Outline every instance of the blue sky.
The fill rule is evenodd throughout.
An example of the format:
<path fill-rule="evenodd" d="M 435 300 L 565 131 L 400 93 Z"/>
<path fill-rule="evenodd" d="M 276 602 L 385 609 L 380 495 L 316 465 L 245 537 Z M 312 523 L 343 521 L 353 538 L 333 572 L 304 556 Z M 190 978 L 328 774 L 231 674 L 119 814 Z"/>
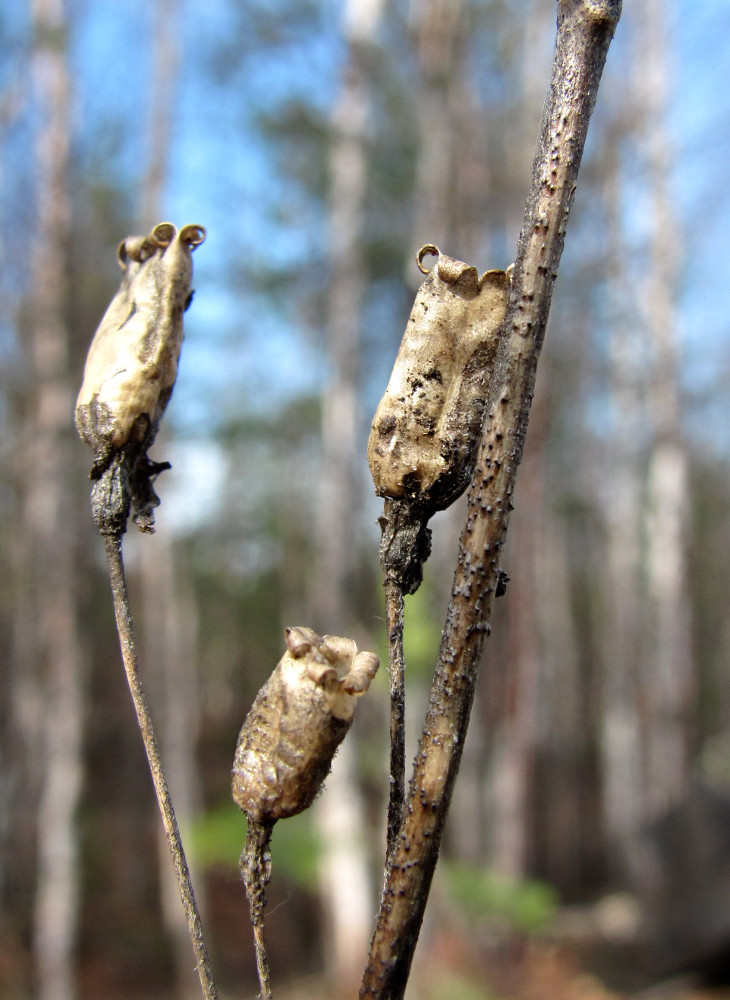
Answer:
<path fill-rule="evenodd" d="M 246 262 L 273 263 L 290 273 L 304 266 L 325 237 L 324 224 L 259 139 L 253 114 L 262 109 L 274 110 L 294 94 L 326 113 L 337 91 L 344 50 L 338 33 L 341 5 L 337 0 L 323 0 L 312 31 L 286 30 L 274 51 L 246 40 L 244 6 L 227 0 L 181 1 L 178 27 L 182 58 L 169 183 L 163 214 L 177 223 L 198 222 L 208 227 L 208 241 L 196 253 L 196 299 L 187 319 L 187 337 L 180 377 L 169 415 L 180 431 L 195 436 L 216 405 L 262 407 L 295 393 L 317 390 L 324 376 L 316 345 L 297 322 L 285 277 L 277 300 L 266 300 L 246 284 Z M 675 68 L 671 117 L 678 152 L 672 180 L 684 264 L 680 300 L 680 335 L 685 354 L 688 387 L 693 393 L 717 388 L 717 440 L 730 447 L 727 392 L 723 387 L 730 363 L 728 319 L 724 293 L 730 278 L 725 234 L 728 227 L 728 163 L 730 159 L 730 16 L 722 0 L 678 1 L 673 11 Z M 153 4 L 132 0 L 111 4 L 77 0 L 68 7 L 76 13 L 72 47 L 78 149 L 85 171 L 134 187 L 147 160 L 146 114 L 152 74 Z M 27 9 L 22 0 L 8 0 L 2 24 L 7 58 L 0 63 L 0 85 L 7 88 L 22 61 L 12 41 L 22 38 Z M 126 233 L 109 234 L 110 249 Z"/>

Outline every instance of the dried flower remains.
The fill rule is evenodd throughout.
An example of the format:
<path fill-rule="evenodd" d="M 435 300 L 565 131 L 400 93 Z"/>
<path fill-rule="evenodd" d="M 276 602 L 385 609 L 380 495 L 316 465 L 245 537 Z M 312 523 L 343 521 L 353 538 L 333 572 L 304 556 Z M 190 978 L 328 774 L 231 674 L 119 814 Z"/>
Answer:
<path fill-rule="evenodd" d="M 319 636 L 307 627 L 292 627 L 285 630 L 287 650 L 269 679 L 259 692 L 240 732 L 233 766 L 233 798 L 250 819 L 266 823 L 297 814 L 311 805 L 330 769 L 335 752 L 352 724 L 357 699 L 367 691 L 379 665 L 378 657 L 373 653 L 358 650 L 353 640 L 336 636 Z"/>
<path fill-rule="evenodd" d="M 427 254 L 436 254 L 438 259 L 418 291 L 385 394 L 377 407 L 368 444 L 368 459 L 378 495 L 418 503 L 430 511 L 442 510 L 457 498 L 468 484 L 473 465 L 474 444 L 481 427 L 489 377 L 497 351 L 499 329 L 505 314 L 510 284 L 507 272 L 493 269 L 479 276 L 476 268 L 440 253 L 436 247 L 427 245 L 418 252 L 419 267 Z"/>
<path fill-rule="evenodd" d="M 199 225 L 186 225 L 179 232 L 173 224 L 163 221 L 146 236 L 129 237 L 119 245 L 117 257 L 124 277 L 96 332 L 88 352 L 83 381 L 76 405 L 76 425 L 80 435 L 94 450 L 95 458 L 90 477 L 99 481 L 110 469 L 114 473 L 93 499 L 97 521 L 103 516 L 99 504 L 118 507 L 127 499 L 126 513 L 117 508 L 111 523 L 99 526 L 108 532 L 118 530 L 129 511 L 129 500 L 135 511 L 135 519 L 141 530 L 152 530 L 152 508 L 159 503 L 150 480 L 168 465 L 151 463 L 147 456 L 175 383 L 183 334 L 183 315 L 192 298 L 192 250 L 205 240 L 205 230 Z"/>
<path fill-rule="evenodd" d="M 377 494 L 387 499 L 381 559 L 386 567 L 399 567 L 406 592 L 413 592 L 421 582 L 421 566 L 430 548 L 426 522 L 435 511 L 448 507 L 465 489 L 470 480 L 489 385 L 510 290 L 510 271 L 490 270 L 480 276 L 475 267 L 440 253 L 437 247 L 426 244 L 417 255 L 418 266 L 427 276 L 418 291 L 386 390 L 375 412 L 368 444 L 368 459 Z M 422 262 L 427 255 L 437 256 L 435 267 L 427 271 Z"/>
<path fill-rule="evenodd" d="M 248 823 L 245 845 L 240 858 L 240 870 L 249 901 L 261 995 L 266 1000 L 271 997 L 270 973 L 263 932 L 266 887 L 271 875 L 270 837 L 274 824 L 280 819 L 298 814 L 312 804 L 330 770 L 334 754 L 352 724 L 357 699 L 367 691 L 380 663 L 376 654 L 358 651 L 353 640 L 336 636 L 320 636 L 306 626 L 285 629 L 287 651 L 258 694 L 240 732 L 234 759 L 232 786 L 234 801 L 246 815 Z"/>

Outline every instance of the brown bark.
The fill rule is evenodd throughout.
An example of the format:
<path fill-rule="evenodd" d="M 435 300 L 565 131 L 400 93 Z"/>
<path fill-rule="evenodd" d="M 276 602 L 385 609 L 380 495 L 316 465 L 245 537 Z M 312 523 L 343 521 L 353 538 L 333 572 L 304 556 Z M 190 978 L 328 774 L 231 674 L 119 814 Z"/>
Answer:
<path fill-rule="evenodd" d="M 467 520 L 460 541 L 458 562 L 427 715 L 413 774 L 407 807 L 386 883 L 360 996 L 393 1000 L 403 996 L 423 916 L 466 731 L 482 647 L 489 628 L 492 596 L 496 585 L 517 470 L 521 457 L 539 357 L 589 122 L 607 53 L 620 12 L 620 3 L 607 0 L 562 0 L 558 6 L 558 30 L 551 87 L 545 107 L 504 329 L 503 343 L 493 381 L 487 418 L 468 500 Z"/>

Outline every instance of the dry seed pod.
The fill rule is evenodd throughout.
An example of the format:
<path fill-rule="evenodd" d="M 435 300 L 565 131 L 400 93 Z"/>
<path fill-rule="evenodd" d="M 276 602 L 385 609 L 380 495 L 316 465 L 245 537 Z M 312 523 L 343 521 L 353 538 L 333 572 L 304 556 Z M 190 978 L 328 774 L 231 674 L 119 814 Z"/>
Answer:
<path fill-rule="evenodd" d="M 76 425 L 80 435 L 96 451 L 92 478 L 99 478 L 117 452 L 129 443 L 150 446 L 173 389 L 183 335 L 183 314 L 191 299 L 192 262 L 191 251 L 205 240 L 205 230 L 199 225 L 188 225 L 178 232 L 174 225 L 164 222 L 157 225 L 147 237 L 128 237 L 118 247 L 118 261 L 124 273 L 120 288 L 108 308 L 96 332 L 88 353 L 82 386 L 76 403 Z"/>
<path fill-rule="evenodd" d="M 319 636 L 307 627 L 293 627 L 285 630 L 287 650 L 269 679 L 259 692 L 240 732 L 233 767 L 233 799 L 255 824 L 268 824 L 303 811 L 312 803 L 330 769 L 333 756 L 352 723 L 357 698 L 367 691 L 379 665 L 378 657 L 373 653 L 359 652 L 353 640 L 335 636 Z"/>
<path fill-rule="evenodd" d="M 416 255 L 420 269 L 428 275 L 417 294 L 388 385 L 374 417 L 368 445 L 368 459 L 378 495 L 416 505 L 429 514 L 449 506 L 465 489 L 471 476 L 475 446 L 481 426 L 490 373 L 497 351 L 499 330 L 506 310 L 510 286 L 509 273 L 493 269 L 479 277 L 476 268 L 441 254 L 435 246 L 426 245 Z M 423 258 L 430 254 L 437 255 L 436 265 L 428 272 L 423 266 Z"/>

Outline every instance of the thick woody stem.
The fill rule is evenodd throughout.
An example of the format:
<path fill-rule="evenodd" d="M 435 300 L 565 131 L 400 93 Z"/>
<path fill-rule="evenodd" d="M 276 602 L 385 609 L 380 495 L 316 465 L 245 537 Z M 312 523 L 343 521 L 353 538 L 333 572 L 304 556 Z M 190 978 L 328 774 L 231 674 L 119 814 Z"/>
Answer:
<path fill-rule="evenodd" d="M 183 846 L 166 780 L 149 710 L 140 679 L 134 637 L 134 632 L 122 555 L 122 533 L 116 532 L 103 534 L 108 562 L 115 615 L 123 662 L 145 749 L 186 916 L 196 960 L 196 966 L 205 1000 L 217 1000 L 218 995 L 213 979 L 198 909 Z"/>
<path fill-rule="evenodd" d="M 560 0 L 552 81 L 545 107 L 510 295 L 477 461 L 468 496 L 468 510 L 427 714 L 403 818 L 390 865 L 360 993 L 361 1000 L 401 1000 L 404 993 L 434 871 L 466 733 L 484 639 L 488 633 L 492 600 L 497 584 L 517 470 L 521 459 L 537 367 L 588 126 L 608 49 L 621 11 L 621 0 Z"/>

